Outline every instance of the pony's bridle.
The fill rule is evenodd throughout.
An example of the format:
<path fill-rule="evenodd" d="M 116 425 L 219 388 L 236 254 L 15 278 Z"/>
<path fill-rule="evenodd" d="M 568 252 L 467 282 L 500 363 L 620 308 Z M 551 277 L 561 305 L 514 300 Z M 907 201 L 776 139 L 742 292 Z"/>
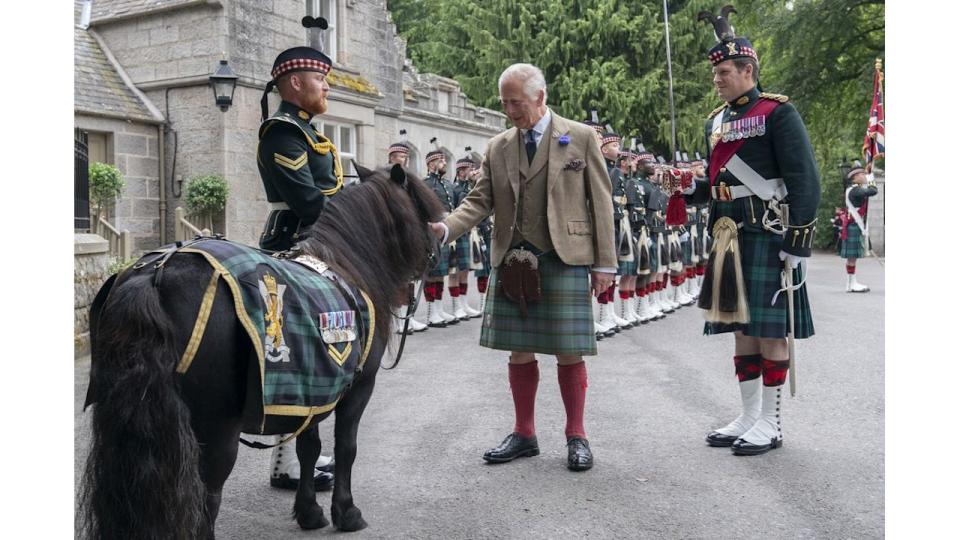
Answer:
<path fill-rule="evenodd" d="M 426 279 L 430 271 L 437 267 L 439 263 L 440 241 L 427 229 L 423 232 L 427 236 L 430 249 L 428 252 L 428 262 L 427 266 L 420 277 L 420 284 L 415 294 L 412 294 L 408 300 L 406 314 L 400 317 L 390 308 L 391 315 L 404 321 L 403 327 L 401 331 L 401 339 L 397 354 L 392 364 L 388 367 L 380 364 L 381 369 L 388 370 L 392 370 L 398 365 L 404 349 L 406 339 L 409 329 L 409 322 L 415 313 L 419 305 L 424 290 Z"/>

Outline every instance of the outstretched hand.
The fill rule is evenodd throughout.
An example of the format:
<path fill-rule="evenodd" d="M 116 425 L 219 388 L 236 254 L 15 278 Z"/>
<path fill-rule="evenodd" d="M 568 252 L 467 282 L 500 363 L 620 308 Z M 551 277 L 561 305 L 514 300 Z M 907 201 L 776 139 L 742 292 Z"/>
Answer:
<path fill-rule="evenodd" d="M 591 279 L 594 297 L 595 296 L 608 289 L 610 285 L 612 285 L 616 274 L 604 272 L 591 271 Z"/>
<path fill-rule="evenodd" d="M 442 241 L 446 233 L 446 229 L 443 225 L 439 223 L 434 223 L 427 223 L 431 231 L 435 236 L 438 240 Z"/>

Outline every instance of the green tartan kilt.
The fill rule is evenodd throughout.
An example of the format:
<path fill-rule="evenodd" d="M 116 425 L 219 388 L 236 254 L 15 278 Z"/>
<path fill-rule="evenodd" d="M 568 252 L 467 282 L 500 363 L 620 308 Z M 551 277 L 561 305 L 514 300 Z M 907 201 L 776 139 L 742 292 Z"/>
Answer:
<path fill-rule="evenodd" d="M 649 248 L 650 258 L 651 274 L 656 273 L 660 265 L 659 258 L 660 260 L 660 250 L 658 246 L 658 238 L 660 233 L 652 232 L 648 234 L 652 244 Z"/>
<path fill-rule="evenodd" d="M 480 345 L 488 348 L 508 351 L 571 355 L 597 355 L 597 350 L 589 272 L 588 266 L 570 266 L 562 262 L 554 251 L 541 256 L 539 261 L 541 292 L 541 301 L 528 305 L 528 318 L 521 318 L 519 305 L 507 299 L 502 293 L 498 278 L 498 268 L 492 270 L 490 284 L 486 296 L 480 340 Z"/>
<path fill-rule="evenodd" d="M 637 274 L 638 266 L 638 255 L 635 251 L 634 256 L 632 261 L 626 261 L 618 260 L 618 274 L 622 276 L 634 276 Z"/>
<path fill-rule="evenodd" d="M 861 258 L 865 257 L 862 232 L 856 223 L 849 223 L 846 228 L 847 236 L 847 240 L 840 240 L 838 253 L 843 259 L 852 258 Z"/>
<path fill-rule="evenodd" d="M 739 242 L 750 320 L 746 325 L 738 324 L 705 323 L 704 333 L 709 335 L 742 330 L 745 335 L 760 338 L 783 338 L 787 336 L 789 327 L 787 308 L 788 304 L 787 291 L 781 292 L 775 305 L 771 306 L 771 301 L 777 290 L 781 288 L 781 271 L 784 263 L 779 259 L 782 237 L 765 231 L 761 232 L 748 231 L 741 229 L 739 233 Z M 799 289 L 794 292 L 794 337 L 799 340 L 814 335 L 811 307 L 808 298 L 806 283 Z M 801 280 L 799 269 L 793 271 L 793 279 L 795 284 Z"/>
<path fill-rule="evenodd" d="M 480 233 L 487 250 L 482 252 L 483 264 L 483 269 L 477 270 L 474 271 L 475 277 L 486 277 L 490 275 L 491 271 L 490 253 L 491 245 L 491 236 L 488 227 L 486 235 L 482 232 Z"/>
<path fill-rule="evenodd" d="M 448 275 L 450 267 L 451 254 L 452 250 L 449 248 L 449 244 L 445 244 L 440 247 L 440 249 L 437 255 L 438 263 L 436 267 L 430 270 L 428 274 L 429 277 L 444 277 Z"/>
<path fill-rule="evenodd" d="M 472 259 L 470 245 L 470 233 L 468 232 L 456 240 L 456 250 L 457 272 L 469 271 L 470 267 L 470 262 Z"/>
<path fill-rule="evenodd" d="M 693 266 L 692 257 L 692 244 L 690 240 L 681 242 L 682 258 L 684 266 Z"/>

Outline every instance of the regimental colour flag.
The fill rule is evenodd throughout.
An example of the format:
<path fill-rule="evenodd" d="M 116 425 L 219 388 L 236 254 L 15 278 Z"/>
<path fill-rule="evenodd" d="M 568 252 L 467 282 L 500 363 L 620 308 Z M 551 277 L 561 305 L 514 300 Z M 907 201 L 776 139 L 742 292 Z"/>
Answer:
<path fill-rule="evenodd" d="M 873 93 L 873 98 L 869 116 L 868 124 L 863 144 L 863 150 L 865 166 L 871 164 L 874 160 L 883 156 L 885 151 L 885 126 L 883 96 L 883 73 L 881 69 L 881 62 L 878 58 L 876 65 Z"/>

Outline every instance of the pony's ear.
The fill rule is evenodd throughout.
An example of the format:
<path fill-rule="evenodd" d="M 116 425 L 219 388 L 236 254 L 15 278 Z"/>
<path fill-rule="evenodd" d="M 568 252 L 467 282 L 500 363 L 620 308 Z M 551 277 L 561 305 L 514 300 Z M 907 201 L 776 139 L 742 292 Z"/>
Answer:
<path fill-rule="evenodd" d="M 398 164 L 394 164 L 390 171 L 390 176 L 393 181 L 399 185 L 404 185 L 406 181 L 407 177 L 406 173 L 402 166 Z"/>
<path fill-rule="evenodd" d="M 355 160 L 351 159 L 351 162 L 357 173 L 360 182 L 363 182 L 369 179 L 374 173 L 374 171 L 363 167 L 356 162 Z"/>

